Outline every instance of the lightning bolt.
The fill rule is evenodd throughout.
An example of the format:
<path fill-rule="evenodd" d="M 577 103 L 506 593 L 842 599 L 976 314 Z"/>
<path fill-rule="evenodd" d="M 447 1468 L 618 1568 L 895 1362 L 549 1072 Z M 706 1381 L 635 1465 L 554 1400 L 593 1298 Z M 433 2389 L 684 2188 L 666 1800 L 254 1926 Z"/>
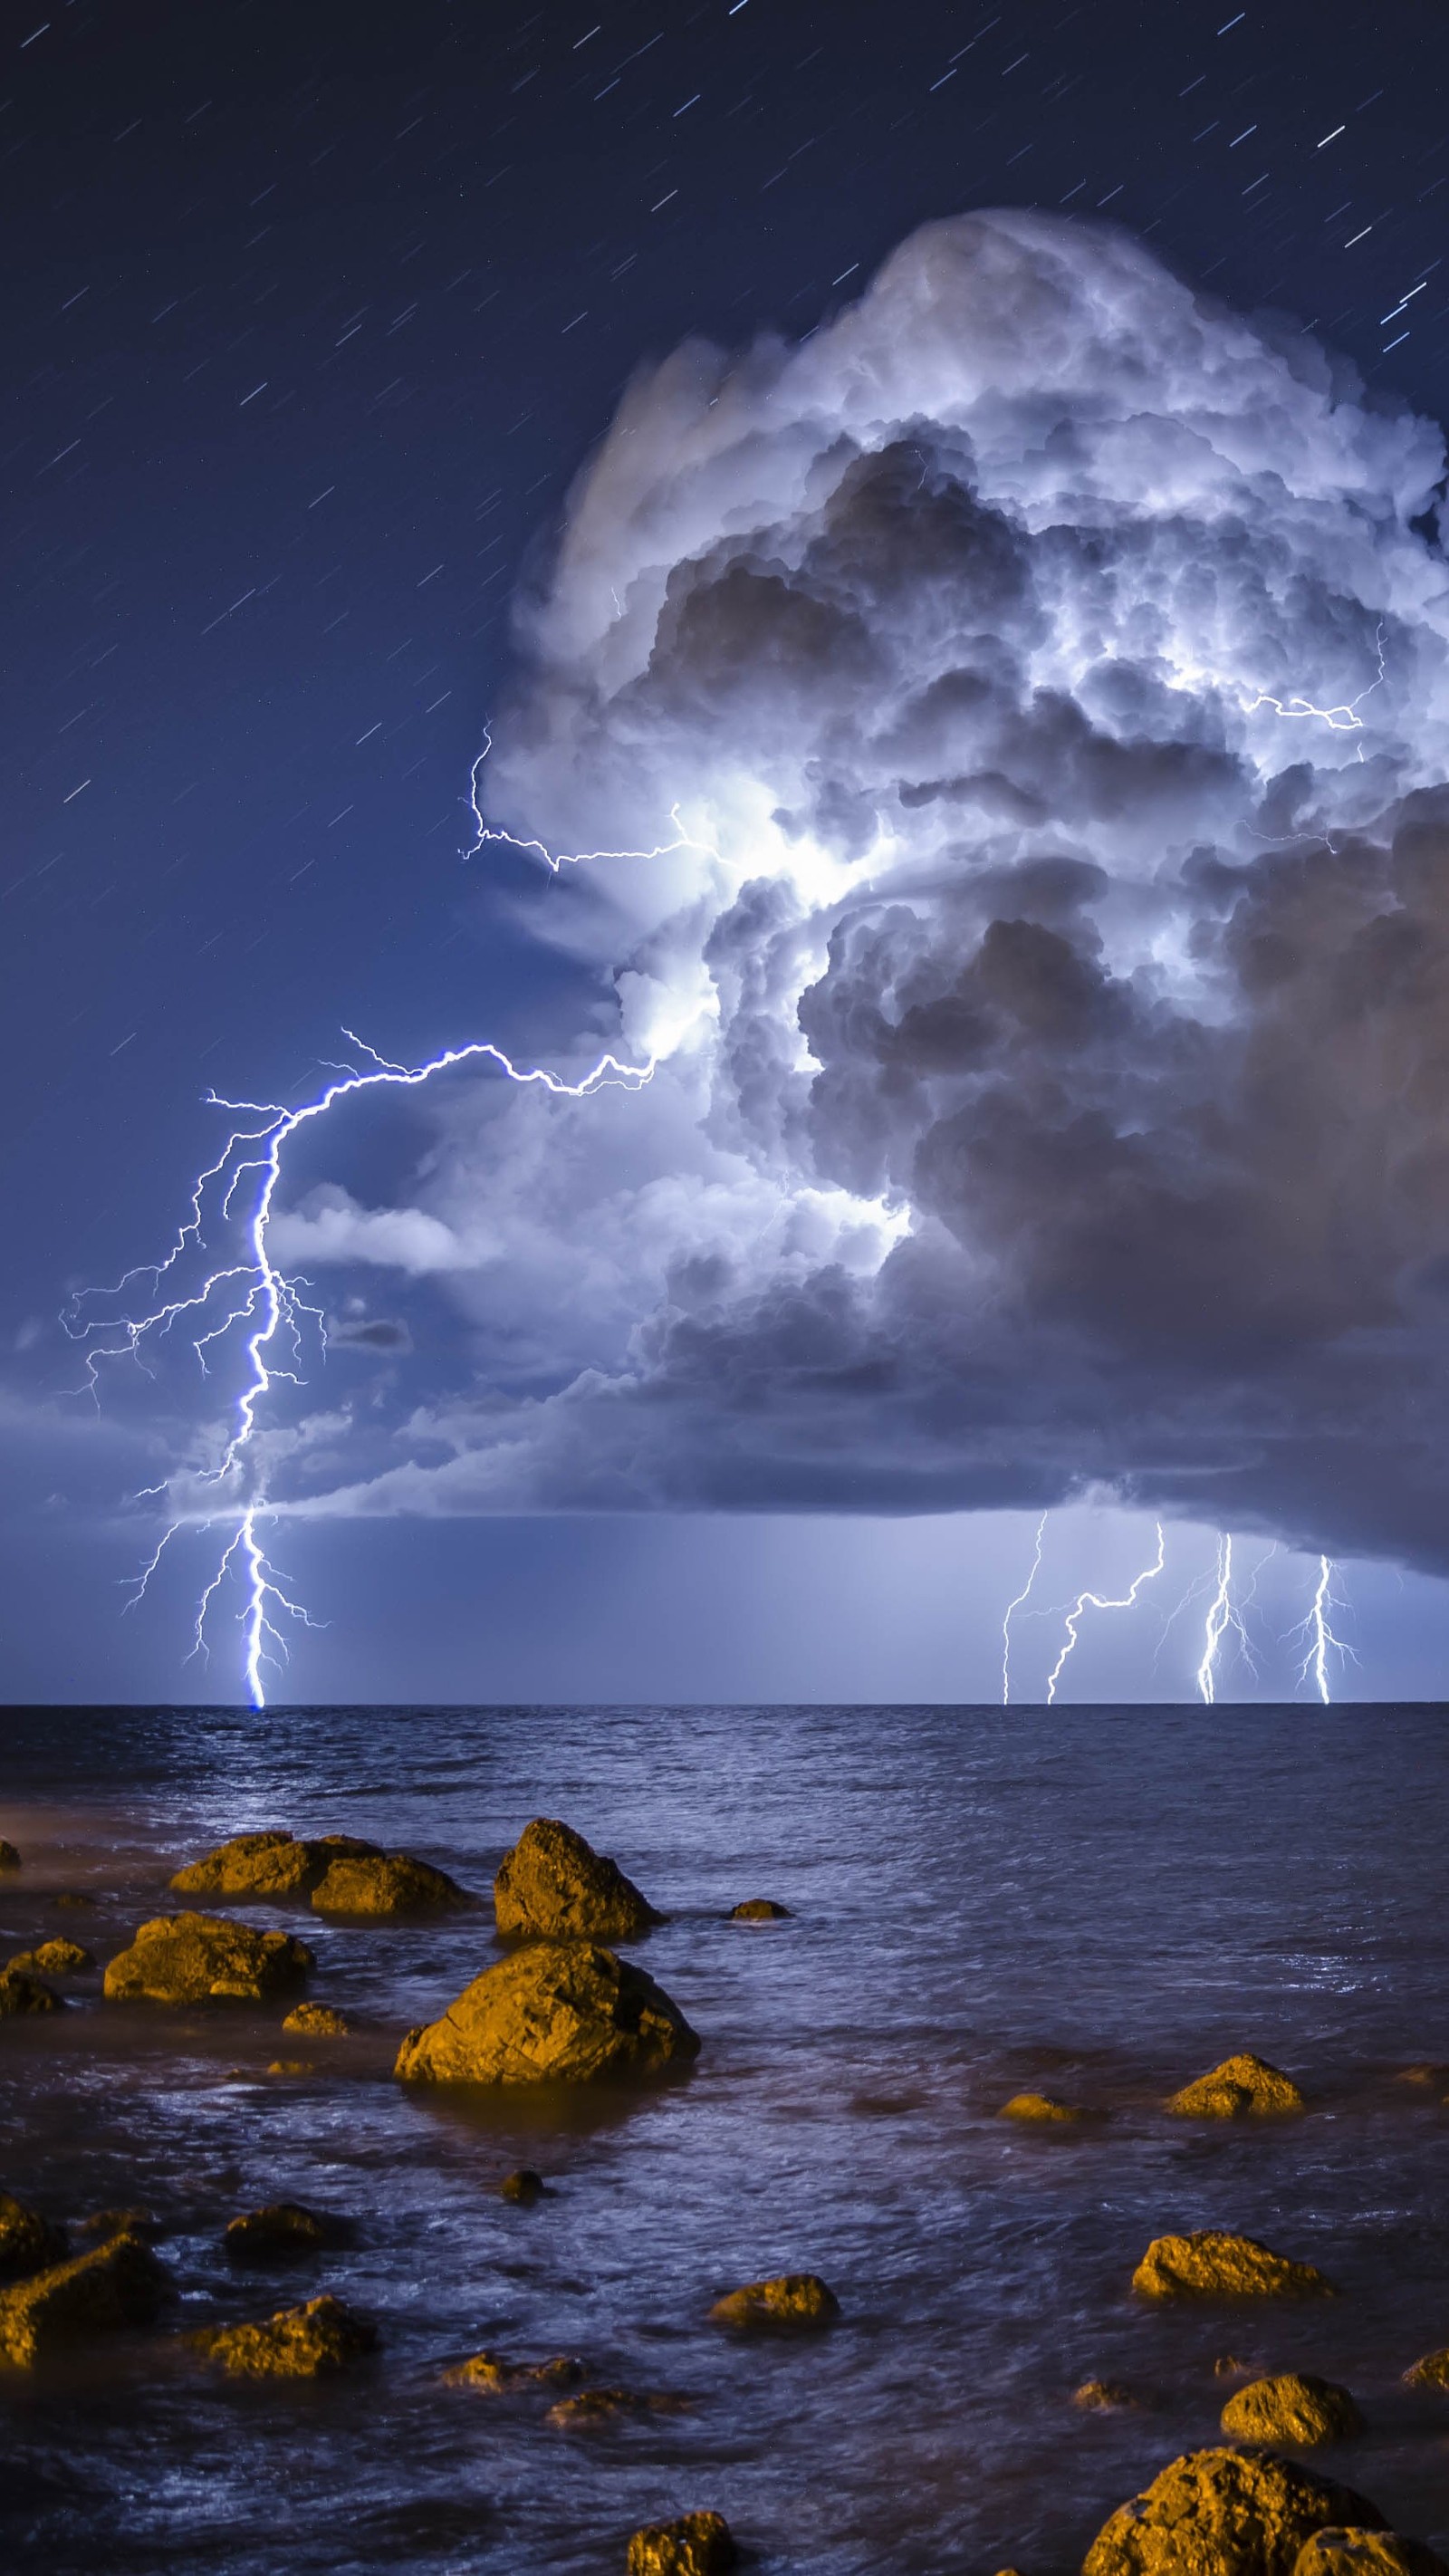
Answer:
<path fill-rule="evenodd" d="M 1080 1621 L 1089 1607 L 1101 1610 L 1126 1609 L 1134 1606 L 1142 1585 L 1162 1572 L 1165 1561 L 1165 1544 L 1163 1526 L 1160 1520 L 1156 1525 L 1157 1551 L 1155 1562 L 1141 1571 L 1134 1579 L 1127 1593 L 1119 1599 L 1105 1598 L 1087 1590 L 1081 1592 L 1072 1608 L 1065 1614 L 1066 1637 L 1057 1661 L 1048 1679 L 1047 1706 L 1054 1704 L 1057 1685 L 1065 1664 L 1076 1645 Z"/>
<path fill-rule="evenodd" d="M 491 733 L 485 728 L 484 746 L 473 763 L 470 774 L 469 802 L 475 826 L 475 838 L 463 855 L 465 860 L 478 856 L 489 844 L 511 846 L 537 856 L 555 877 L 565 868 L 612 859 L 646 860 L 673 854 L 683 849 L 693 849 L 715 858 L 720 855 L 712 843 L 696 840 L 685 829 L 677 802 L 670 810 L 670 819 L 675 827 L 675 838 L 648 850 L 595 850 L 571 853 L 555 853 L 539 840 L 521 838 L 513 832 L 488 824 L 479 802 L 479 783 L 482 769 L 492 750 Z"/>
<path fill-rule="evenodd" d="M 1354 1650 L 1335 1634 L 1331 1622 L 1331 1611 L 1348 1606 L 1333 1590 L 1334 1563 L 1325 1554 L 1319 1558 L 1319 1576 L 1308 1615 L 1291 1634 L 1307 1638 L 1307 1650 L 1298 1671 L 1297 1680 L 1300 1687 L 1311 1677 L 1323 1705 L 1330 1705 L 1328 1658 L 1330 1651 L 1357 1661 Z"/>
<path fill-rule="evenodd" d="M 1043 1511 L 1036 1530 L 1034 1558 L 1022 1590 L 1006 1607 L 1002 1624 L 1003 1655 L 1002 1664 L 1002 1705 L 1010 1705 L 1010 1666 L 1011 1622 L 1014 1612 L 1024 1606 L 1031 1594 L 1042 1559 L 1044 1535 L 1049 1515 Z"/>
<path fill-rule="evenodd" d="M 1380 620 L 1375 637 L 1377 676 L 1350 702 L 1330 708 L 1320 706 L 1301 696 L 1295 696 L 1285 702 L 1264 691 L 1251 701 L 1243 700 L 1244 712 L 1250 715 L 1267 706 L 1283 720 L 1315 719 L 1325 722 L 1331 730 L 1338 732 L 1362 732 L 1364 723 L 1357 711 L 1364 702 L 1386 679 L 1386 661 L 1383 641 L 1384 627 Z"/>
<path fill-rule="evenodd" d="M 1231 1621 L 1232 1535 L 1220 1535 L 1217 1544 L 1217 1588 L 1206 1616 L 1204 1652 L 1197 1673 L 1198 1687 L 1205 1704 L 1213 1705 L 1216 1697 L 1216 1665 L 1222 1639 Z"/>
<path fill-rule="evenodd" d="M 143 1600 L 171 1542 L 184 1529 L 225 1524 L 229 1533 L 195 1611 L 193 1652 L 209 1656 L 208 1621 L 227 1583 L 240 1583 L 245 1684 L 253 1707 L 266 1706 L 265 1668 L 280 1670 L 287 1658 L 286 1623 L 317 1626 L 266 1553 L 258 1532 L 277 1507 L 268 1502 L 265 1470 L 252 1456 L 263 1401 L 281 1384 L 301 1384 L 308 1347 L 327 1347 L 323 1311 L 302 1294 L 308 1281 L 287 1276 L 272 1259 L 267 1236 L 287 1145 L 302 1129 L 325 1117 L 339 1101 L 372 1090 L 418 1088 L 459 1065 L 487 1065 L 517 1086 L 538 1086 L 556 1098 L 583 1099 L 608 1086 L 640 1091 L 652 1078 L 658 1058 L 634 1065 L 607 1051 L 580 1080 L 570 1081 L 543 1067 L 520 1067 L 492 1041 L 445 1049 L 421 1064 L 406 1066 L 385 1058 L 348 1029 L 343 1032 L 364 1062 L 333 1068 L 337 1077 L 297 1106 L 232 1100 L 208 1091 L 206 1100 L 236 1120 L 220 1153 L 197 1175 L 175 1241 L 159 1262 L 134 1266 L 110 1289 L 81 1289 L 60 1320 L 69 1337 L 85 1348 L 85 1389 L 98 1400 L 101 1363 L 126 1356 L 145 1367 L 148 1349 L 182 1326 L 205 1374 L 213 1345 L 241 1342 L 244 1375 L 219 1462 L 195 1480 L 218 1489 L 222 1508 L 174 1516 L 146 1565 L 131 1580 L 129 1610 Z M 244 1256 L 209 1272 L 197 1286 L 182 1288 L 179 1275 L 189 1255 L 204 1249 L 208 1217 L 235 1224 L 238 1198 L 247 1204 L 241 1223 Z M 152 1301 L 138 1313 L 127 1311 L 128 1292 L 138 1280 L 150 1280 Z M 86 1310 L 99 1297 L 120 1310 L 96 1317 Z M 145 1494 L 171 1498 L 174 1477 Z"/>

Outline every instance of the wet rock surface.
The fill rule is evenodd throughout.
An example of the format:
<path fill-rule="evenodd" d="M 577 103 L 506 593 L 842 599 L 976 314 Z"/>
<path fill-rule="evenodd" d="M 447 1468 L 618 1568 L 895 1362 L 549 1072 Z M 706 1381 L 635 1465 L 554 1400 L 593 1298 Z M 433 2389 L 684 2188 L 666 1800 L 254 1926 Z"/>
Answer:
<path fill-rule="evenodd" d="M 518 2168 L 506 2175 L 498 2186 L 500 2197 L 511 2203 L 522 2206 L 534 2206 L 546 2193 L 546 2186 L 542 2176 L 531 2168 Z"/>
<path fill-rule="evenodd" d="M 1088 2379 L 1073 2392 L 1072 2404 L 1083 2413 L 1113 2413 L 1139 2410 L 1142 2401 L 1123 2383 L 1101 2379 Z"/>
<path fill-rule="evenodd" d="M 63 2008 L 63 1999 L 42 1979 L 12 1964 L 0 1971 L 0 2017 L 22 2017 L 52 2014 Z"/>
<path fill-rule="evenodd" d="M 314 1963 L 311 1951 L 292 1935 L 276 1931 L 260 1932 L 222 1917 L 190 1912 L 155 1918 L 139 1927 L 131 1946 L 108 1964 L 103 1982 L 106 1998 L 122 2001 L 142 2000 L 171 2005 L 237 2001 L 256 2003 L 296 1990 Z"/>
<path fill-rule="evenodd" d="M 10 1970 L 46 1977 L 72 1975 L 85 1972 L 95 1966 L 94 1956 L 80 1945 L 63 1937 L 54 1937 L 30 1950 L 14 1954 L 6 1965 Z"/>
<path fill-rule="evenodd" d="M 277 2311 L 265 2320 L 228 2327 L 196 2330 L 188 2339 L 204 2357 L 232 2375 L 256 2378 L 310 2379 L 334 2374 L 365 2358 L 377 2348 L 379 2338 L 375 2323 L 332 2296 L 322 2296 L 301 2306 Z"/>
<path fill-rule="evenodd" d="M 57 2349 L 94 2335 L 151 2323 L 170 2287 L 165 2269 L 137 2235 L 123 2234 L 86 2253 L 40 2271 L 0 2294 L 0 2355 L 18 2366 L 31 2367 Z"/>
<path fill-rule="evenodd" d="M 1171 2096 L 1165 2106 L 1168 2111 L 1182 2117 L 1229 2118 L 1296 2112 L 1305 2107 L 1303 2094 L 1286 2074 L 1250 2052 L 1233 2055 Z"/>
<path fill-rule="evenodd" d="M 1292 2576 L 1449 2576 L 1449 2565 L 1422 2542 L 1393 2533 L 1353 2527 L 1318 2532 L 1304 2546 L 1293 2565 Z"/>
<path fill-rule="evenodd" d="M 551 2081 L 577 2083 L 637 2077 L 692 2058 L 701 2044 L 678 2008 L 644 1971 L 594 1943 L 531 1943 L 475 1979 L 440 2019 L 406 2035 L 396 2063 L 397 2076 L 410 2082 L 519 2084 Z"/>
<path fill-rule="evenodd" d="M 767 1922 L 792 1919 L 792 1909 L 779 1902 L 762 1897 L 743 1901 L 732 1908 L 728 1920 L 745 1922 Z"/>
<path fill-rule="evenodd" d="M 582 1835 L 558 1820 L 542 1817 L 531 1820 L 501 1863 L 493 1884 L 497 1931 L 505 1937 L 584 1940 L 604 1943 L 635 1938 L 660 1919 L 646 1898 L 610 1857 L 598 1854 Z"/>
<path fill-rule="evenodd" d="M 380 1846 L 365 1840 L 336 1834 L 304 1840 L 282 1828 L 239 1834 L 175 1873 L 169 1883 L 174 1893 L 258 1901 L 281 1901 L 308 1895 L 338 1858 L 346 1856 L 379 1856 Z"/>
<path fill-rule="evenodd" d="M 8 2192 L 0 2192 L 0 2280 L 13 2281 L 66 2260 L 68 2245 L 65 2230 L 48 2221 L 30 2205 Z"/>
<path fill-rule="evenodd" d="M 537 2389 L 556 2390 L 578 2387 L 587 2376 L 584 2363 L 575 2356 L 555 2355 L 535 2363 L 513 2363 L 486 2349 L 447 2369 L 442 2376 L 446 2385 L 470 2388 L 485 2394 L 514 2394 Z"/>
<path fill-rule="evenodd" d="M 448 1873 L 404 1853 L 336 1857 L 311 1891 L 311 1906 L 319 1913 L 360 1918 L 398 1917 L 432 1914 L 464 1909 L 475 1901 Z"/>
<path fill-rule="evenodd" d="M 1304 2544 L 1317 2531 L 1350 2523 L 1381 2529 L 1384 2517 L 1363 2498 L 1298 2463 L 1271 2455 L 1211 2449 L 1183 2455 L 1166 2466 L 1144 2491 L 1114 2512 L 1087 2553 L 1082 2576 L 1292 2576 Z"/>
<path fill-rule="evenodd" d="M 826 2326 L 840 2315 L 838 2299 L 819 2275 L 804 2273 L 772 2277 L 745 2285 L 718 2299 L 709 2310 L 710 2321 L 738 2331 L 764 2333 L 806 2330 Z"/>
<path fill-rule="evenodd" d="M 229 2259 L 244 2262 L 287 2260 L 350 2244 L 355 2232 L 351 2221 L 334 2213 L 321 2212 L 298 2203 L 279 2202 L 239 2215 L 228 2223 L 222 2243 Z"/>
<path fill-rule="evenodd" d="M 1041 2092 L 1027 2091 L 1013 2096 L 1002 2106 L 999 2117 L 1027 2124 L 1070 2124 L 1079 2122 L 1087 2116 L 1082 2108 Z"/>
<path fill-rule="evenodd" d="M 667 2523 L 644 2526 L 630 2538 L 627 2560 L 627 2576 L 720 2576 L 737 2565 L 738 2554 L 728 2523 L 720 2513 L 706 2510 L 687 2514 Z"/>
<path fill-rule="evenodd" d="M 1333 2285 L 1316 2267 L 1286 2258 L 1255 2239 L 1227 2231 L 1206 2230 L 1154 2239 L 1133 2275 L 1132 2287 L 1141 2296 L 1157 2299 L 1192 2298 L 1218 2299 L 1333 2295 Z"/>
<path fill-rule="evenodd" d="M 1253 2379 L 1228 2399 L 1220 2418 L 1222 2430 L 1235 2440 L 1302 2449 L 1348 2439 L 1364 2431 L 1363 2418 L 1349 2390 L 1312 2374 L 1292 2373 Z"/>
<path fill-rule="evenodd" d="M 345 2014 L 336 2008 L 318 2002 L 305 2002 L 291 2009 L 282 2022 L 283 2033 L 297 2036 L 327 2037 L 348 2035 L 351 2026 Z"/>
<path fill-rule="evenodd" d="M 1449 2347 L 1442 2347 L 1425 2354 L 1411 2366 L 1404 2376 L 1406 2385 L 1432 2387 L 1449 2390 Z"/>

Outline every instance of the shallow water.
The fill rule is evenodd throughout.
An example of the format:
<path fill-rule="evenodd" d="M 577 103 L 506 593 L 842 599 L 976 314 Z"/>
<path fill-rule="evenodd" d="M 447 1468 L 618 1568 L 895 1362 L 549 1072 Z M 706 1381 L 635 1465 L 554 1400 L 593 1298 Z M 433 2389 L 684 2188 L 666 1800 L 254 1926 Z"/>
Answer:
<path fill-rule="evenodd" d="M 1371 2430 L 1318 2464 L 1374 2498 L 1398 2527 L 1449 2545 L 1449 2396 L 1402 2387 L 1405 2366 L 1449 2337 L 1449 2111 L 1394 2070 L 1449 2055 L 1449 1923 L 1443 1858 L 1449 1719 L 1439 1708 L 1340 1710 L 683 1709 L 13 1711 L 0 1717 L 0 1823 L 27 1861 L 0 1889 L 3 1950 L 64 1930 L 108 1957 L 163 1900 L 168 1871 L 225 1835 L 266 1824 L 363 1833 L 434 1859 L 479 1890 L 531 1813 L 559 1813 L 613 1853 L 671 1918 L 636 1951 L 705 2038 L 691 2076 L 627 2098 L 448 2100 L 391 2081 L 397 2035 L 438 2011 L 496 1952 L 487 1916 L 361 1929 L 259 1907 L 247 1919 L 304 1930 L 319 1959 L 310 1990 L 358 2017 L 349 2041 L 282 2041 L 278 2008 L 177 2015 L 100 2005 L 92 1978 L 61 2022 L 0 2025 L 4 2182 L 58 2217 L 140 2202 L 155 2212 L 179 2296 L 169 2327 L 262 2313 L 329 2287 L 378 2319 L 379 2360 L 318 2390 L 213 2381 L 167 2329 L 31 2380 L 2 2373 L 8 2564 L 66 2576 L 106 2571 L 618 2571 L 635 2525 L 705 2504 L 723 2509 L 766 2576 L 1068 2575 L 1108 2512 L 1182 2448 L 1211 2441 L 1226 2394 L 1215 2357 L 1318 2370 L 1355 2390 Z M 1344 2294 L 1331 2304 L 1160 2313 L 1132 2300 L 1128 2277 L 1152 2234 L 1200 2226 L 1238 2227 L 1327 2270 Z M 601 2380 L 691 2403 L 578 2434 L 544 2424 L 545 2398 L 496 2399 L 440 2385 L 443 2366 L 486 2344 L 516 2358 L 578 2352 Z M 731 2344 L 703 2321 L 711 2299 L 743 2279 L 808 2267 L 832 2282 L 845 2313 L 832 2333 L 781 2348 Z M 1301 2120 L 1215 2127 L 1165 2118 L 1162 2095 L 1231 2050 L 1251 2047 L 1290 2070 L 1313 2098 Z M 237 2278 L 217 2249 L 230 2215 L 281 2196 L 353 2213 L 356 2248 Z M 1103 2115 L 1077 2130 L 1023 2133 L 995 2113 L 1022 2086 L 1045 2087 Z M 1084 2418 L 1069 2399 L 1087 2376 L 1130 2382 L 1141 2412 Z M 498 2177 L 526 2158 L 554 2187 L 531 2211 L 497 2198 Z M 760 1894 L 796 1909 L 778 1926 L 729 1925 L 727 1908 Z M 311 2058 L 312 2075 L 267 2077 L 277 2052 Z M 94 1913 L 57 1910 L 60 1888 L 90 1892 Z"/>

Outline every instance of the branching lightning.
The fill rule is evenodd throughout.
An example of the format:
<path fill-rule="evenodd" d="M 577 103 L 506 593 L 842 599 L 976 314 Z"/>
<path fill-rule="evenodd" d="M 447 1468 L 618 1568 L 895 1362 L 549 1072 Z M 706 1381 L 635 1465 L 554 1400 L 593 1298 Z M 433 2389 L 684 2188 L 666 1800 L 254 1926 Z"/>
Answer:
<path fill-rule="evenodd" d="M 1383 621 L 1378 624 L 1375 640 L 1377 675 L 1352 701 L 1333 707 L 1322 707 L 1298 694 L 1285 702 L 1267 692 L 1260 692 L 1254 700 L 1244 702 L 1244 712 L 1251 715 L 1266 706 L 1284 720 L 1316 719 L 1323 722 L 1333 731 L 1347 733 L 1365 730 L 1358 710 L 1368 696 L 1381 686 L 1386 676 Z"/>
<path fill-rule="evenodd" d="M 1125 1595 L 1120 1598 L 1107 1598 L 1084 1589 L 1066 1615 L 1066 1639 L 1048 1680 L 1047 1705 L 1054 1704 L 1056 1690 L 1063 1668 L 1076 1645 L 1080 1621 L 1089 1607 L 1101 1610 L 1126 1609 L 1133 1607 L 1143 1584 L 1162 1573 L 1165 1561 L 1165 1543 L 1163 1525 L 1159 1520 L 1156 1525 L 1157 1554 L 1155 1561 L 1136 1576 Z"/>
<path fill-rule="evenodd" d="M 1353 1648 L 1333 1631 L 1331 1614 L 1348 1606 L 1332 1587 L 1336 1567 L 1326 1555 L 1319 1556 L 1319 1576 L 1309 1612 L 1292 1634 L 1307 1639 L 1307 1648 L 1296 1677 L 1300 1687 L 1311 1679 L 1324 1706 L 1331 1703 L 1328 1657 L 1330 1652 L 1357 1661 Z"/>
<path fill-rule="evenodd" d="M 1002 1661 L 1002 1705 L 1010 1705 L 1010 1667 L 1011 1623 L 1014 1613 L 1025 1605 L 1031 1594 L 1042 1559 L 1044 1536 L 1050 1514 L 1043 1511 L 1036 1530 L 1034 1558 L 1022 1590 L 1007 1606 L 1002 1621 L 1003 1656 Z"/>
<path fill-rule="evenodd" d="M 555 877 L 565 868 L 605 860 L 646 860 L 671 855 L 683 849 L 693 849 L 717 858 L 718 853 L 712 844 L 699 841 L 685 830 L 677 803 L 670 808 L 670 819 L 676 828 L 674 838 L 649 850 L 596 850 L 556 854 L 537 839 L 522 839 L 511 831 L 487 824 L 479 802 L 479 776 L 492 748 L 491 736 L 485 727 L 485 742 L 470 771 L 469 803 L 475 826 L 475 838 L 462 857 L 469 859 L 479 855 L 486 846 L 494 844 L 516 848 L 538 857 Z"/>

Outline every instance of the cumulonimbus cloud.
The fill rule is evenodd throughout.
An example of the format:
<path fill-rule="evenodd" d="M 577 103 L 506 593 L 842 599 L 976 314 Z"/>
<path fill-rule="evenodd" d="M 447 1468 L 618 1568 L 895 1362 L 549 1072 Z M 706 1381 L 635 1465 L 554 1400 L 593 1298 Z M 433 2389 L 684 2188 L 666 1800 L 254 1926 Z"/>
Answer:
<path fill-rule="evenodd" d="M 862 300 L 799 347 L 685 348 L 636 382 L 572 502 L 548 587 L 526 613 L 524 677 L 481 775 L 490 820 L 558 851 L 657 850 L 564 870 L 549 929 L 612 982 L 627 1046 L 659 1064 L 643 1095 L 458 1105 L 439 1145 L 428 1213 L 460 1243 L 487 1217 L 487 1270 L 448 1280 L 476 1336 L 481 1391 L 413 1414 L 405 1464 L 367 1473 L 332 1508 L 464 1510 L 519 1504 L 901 1509 L 1048 1503 L 1100 1483 L 1144 1504 L 1339 1548 L 1444 1560 L 1444 1352 L 1449 1275 L 1449 580 L 1436 516 L 1445 462 L 1439 430 L 1378 402 L 1295 325 L 1239 319 L 1195 294 L 1122 233 L 1014 211 L 928 225 L 892 256 Z"/>

